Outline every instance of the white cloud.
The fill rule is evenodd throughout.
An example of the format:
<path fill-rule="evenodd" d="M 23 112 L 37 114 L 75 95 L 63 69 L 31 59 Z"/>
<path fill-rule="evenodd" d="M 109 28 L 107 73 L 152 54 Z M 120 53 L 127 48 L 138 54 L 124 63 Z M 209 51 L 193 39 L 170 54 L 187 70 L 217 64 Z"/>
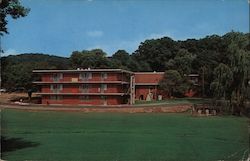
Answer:
<path fill-rule="evenodd" d="M 1 56 L 15 55 L 20 54 L 18 53 L 17 52 L 15 49 L 7 49 L 7 50 L 3 52 Z"/>
<path fill-rule="evenodd" d="M 88 31 L 86 32 L 87 36 L 92 37 L 99 37 L 103 36 L 103 31 L 97 30 L 93 30 L 95 31 Z"/>

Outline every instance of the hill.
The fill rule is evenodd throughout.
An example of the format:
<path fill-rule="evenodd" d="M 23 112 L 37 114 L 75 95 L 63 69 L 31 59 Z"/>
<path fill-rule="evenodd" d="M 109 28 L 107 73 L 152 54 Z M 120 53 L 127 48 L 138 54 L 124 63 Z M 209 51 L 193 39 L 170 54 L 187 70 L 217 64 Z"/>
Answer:
<path fill-rule="evenodd" d="M 2 57 L 1 59 L 2 75 L 2 87 L 6 88 L 10 90 L 18 87 L 31 88 L 31 82 L 32 82 L 34 78 L 32 74 L 32 70 L 35 69 L 68 69 L 69 67 L 69 59 L 64 57 L 55 56 L 46 54 L 32 53 L 24 53 L 26 54 L 15 55 L 11 55 L 6 57 Z"/>

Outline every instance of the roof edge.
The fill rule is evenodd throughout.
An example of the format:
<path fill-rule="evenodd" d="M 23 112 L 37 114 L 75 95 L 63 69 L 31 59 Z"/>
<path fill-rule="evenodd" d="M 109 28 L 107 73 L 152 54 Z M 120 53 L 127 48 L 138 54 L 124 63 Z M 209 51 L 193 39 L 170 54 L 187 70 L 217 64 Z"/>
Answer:
<path fill-rule="evenodd" d="M 164 72 L 134 72 L 134 74 L 164 74 Z"/>
<path fill-rule="evenodd" d="M 83 69 L 77 68 L 79 69 L 67 70 L 62 70 L 58 69 L 58 70 L 34 70 L 31 72 L 36 73 L 65 73 L 74 72 L 78 73 L 83 72 L 121 72 L 126 73 L 133 74 L 133 72 L 127 70 L 119 69 L 94 69 L 86 68 L 88 69 Z"/>

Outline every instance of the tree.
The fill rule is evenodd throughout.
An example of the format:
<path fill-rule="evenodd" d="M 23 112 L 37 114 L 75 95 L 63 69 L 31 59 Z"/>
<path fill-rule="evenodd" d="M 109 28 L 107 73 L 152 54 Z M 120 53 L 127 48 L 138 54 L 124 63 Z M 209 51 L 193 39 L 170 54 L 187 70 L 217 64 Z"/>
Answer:
<path fill-rule="evenodd" d="M 233 104 L 233 113 L 236 107 L 236 110 L 241 112 L 241 111 L 245 110 L 245 103 L 247 96 L 247 87 L 250 85 L 248 84 L 249 78 L 249 72 L 250 72 L 249 68 L 250 56 L 250 52 L 247 48 L 249 42 L 247 37 L 244 34 L 235 32 L 232 32 L 225 35 L 225 40 L 229 42 L 228 49 L 230 64 L 231 69 L 233 73 L 233 82 L 231 88 L 231 97 L 230 99 Z"/>
<path fill-rule="evenodd" d="M 214 98 L 215 96 L 218 100 L 219 99 L 222 97 L 225 99 L 229 97 L 226 97 L 226 92 L 230 92 L 228 90 L 230 87 L 232 83 L 233 79 L 233 73 L 230 68 L 230 67 L 222 63 L 220 63 L 214 70 L 214 74 L 215 78 L 213 82 L 211 83 L 210 87 L 214 94 Z"/>
<path fill-rule="evenodd" d="M 112 61 L 115 65 L 118 69 L 119 68 L 127 70 L 131 70 L 130 67 L 131 61 L 132 61 L 130 56 L 129 53 L 128 53 L 124 50 L 117 50 L 119 51 L 115 52 L 116 53 L 112 55 Z"/>
<path fill-rule="evenodd" d="M 180 49 L 177 53 L 175 57 L 174 58 L 169 60 L 165 65 L 167 69 L 174 69 L 178 70 L 179 73 L 183 76 L 185 74 L 190 74 L 192 69 L 192 63 L 195 57 L 194 55 L 190 53 L 185 49 Z"/>
<path fill-rule="evenodd" d="M 23 7 L 19 1 L 20 0 L 1 0 L 0 3 L 0 35 L 2 35 L 4 33 L 8 33 L 7 26 L 6 28 L 8 21 L 6 19 L 9 14 L 13 19 L 15 19 L 26 16 L 30 10 L 30 9 Z"/>
<path fill-rule="evenodd" d="M 231 32 L 223 36 L 224 41 L 228 44 L 227 47 L 227 64 L 222 63 L 217 66 L 214 71 L 215 79 L 210 85 L 214 92 L 215 99 L 220 99 L 223 95 L 223 98 L 229 100 L 230 102 L 231 111 L 234 113 L 237 111 L 239 113 L 245 110 L 245 103 L 248 95 L 249 79 L 249 75 L 250 71 L 249 67 L 250 63 L 250 52 L 248 49 L 248 43 L 249 43 L 247 38 L 245 34 L 235 32 Z"/>
<path fill-rule="evenodd" d="M 160 88 L 167 92 L 168 92 L 169 96 L 170 97 L 171 97 L 175 94 L 174 93 L 181 91 L 179 90 L 182 89 L 181 84 L 183 80 L 183 79 L 178 71 L 174 70 L 167 70 L 167 72 L 166 70 L 162 79 L 159 84 L 160 84 Z"/>
<path fill-rule="evenodd" d="M 133 55 L 137 61 L 141 63 L 142 62 L 146 64 L 144 65 L 148 64 L 152 71 L 165 71 L 165 62 L 169 60 L 170 59 L 174 58 L 175 55 L 178 50 L 178 43 L 168 37 L 165 37 L 160 39 L 156 39 L 146 40 L 147 41 L 141 43 L 137 50 L 133 53 Z"/>
<path fill-rule="evenodd" d="M 30 54 L 12 55 L 1 58 L 2 66 L 2 83 L 3 87 L 7 89 L 11 89 L 21 87 L 25 87 L 23 88 L 30 89 L 32 86 L 32 81 L 34 81 L 37 79 L 36 75 L 32 75 L 32 70 L 37 69 L 69 69 L 69 62 L 68 58 L 53 56 L 42 54 L 38 54 L 28 53 Z"/>
<path fill-rule="evenodd" d="M 100 49 L 95 49 L 90 51 L 86 50 L 81 51 L 83 52 L 75 51 L 74 51 L 70 57 L 70 60 L 72 68 L 76 69 L 77 68 L 112 68 L 113 66 L 112 62 L 106 57 L 107 54 Z"/>

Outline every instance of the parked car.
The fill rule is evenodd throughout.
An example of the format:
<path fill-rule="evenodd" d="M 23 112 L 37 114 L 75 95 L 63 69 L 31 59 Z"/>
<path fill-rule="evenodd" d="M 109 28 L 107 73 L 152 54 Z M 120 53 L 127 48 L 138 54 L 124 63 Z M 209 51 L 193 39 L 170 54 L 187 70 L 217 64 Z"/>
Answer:
<path fill-rule="evenodd" d="M 7 90 L 3 88 L 1 90 L 0 88 L 0 92 L 4 92 L 3 93 L 7 92 Z"/>

